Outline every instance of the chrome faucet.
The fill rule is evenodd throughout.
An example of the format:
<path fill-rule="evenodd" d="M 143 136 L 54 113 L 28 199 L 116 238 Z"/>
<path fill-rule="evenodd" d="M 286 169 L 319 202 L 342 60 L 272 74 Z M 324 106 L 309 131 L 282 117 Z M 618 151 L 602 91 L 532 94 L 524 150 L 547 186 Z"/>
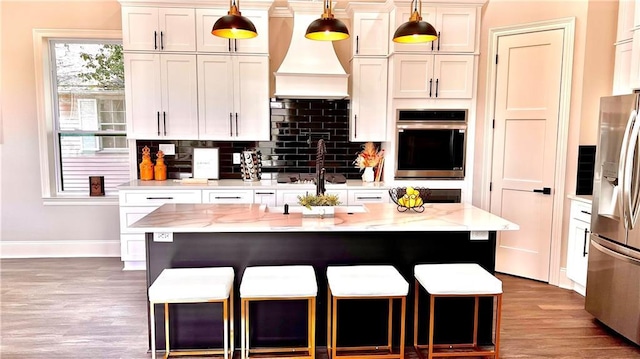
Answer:
<path fill-rule="evenodd" d="M 324 195 L 325 191 L 326 191 L 325 186 L 325 173 L 324 162 L 326 151 L 326 147 L 323 139 L 319 139 L 317 145 L 316 170 L 316 195 Z"/>

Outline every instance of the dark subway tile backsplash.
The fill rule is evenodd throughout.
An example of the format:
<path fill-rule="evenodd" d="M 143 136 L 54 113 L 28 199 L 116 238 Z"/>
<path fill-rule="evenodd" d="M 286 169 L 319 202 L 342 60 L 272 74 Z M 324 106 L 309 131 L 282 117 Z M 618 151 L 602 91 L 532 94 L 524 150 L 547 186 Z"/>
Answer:
<path fill-rule="evenodd" d="M 144 146 L 149 146 L 153 155 L 157 152 L 161 143 L 173 143 L 176 147 L 176 156 L 165 156 L 169 178 L 178 178 L 180 173 L 192 173 L 192 149 L 198 147 L 218 147 L 220 159 L 220 179 L 241 179 L 240 165 L 232 165 L 232 154 L 247 149 L 257 148 L 261 153 L 263 161 L 262 173 L 286 172 L 297 173 L 315 173 L 316 149 L 317 141 L 321 138 L 325 140 L 327 152 L 325 159 L 325 165 L 327 173 L 340 173 L 351 179 L 360 179 L 360 170 L 354 167 L 353 162 L 363 143 L 349 142 L 349 100 L 298 99 L 278 100 L 284 108 L 271 110 L 271 141 L 258 142 L 246 141 L 229 141 L 137 140 L 136 145 L 138 164 L 141 160 L 141 151 Z M 152 158 L 155 163 L 155 154 Z"/>

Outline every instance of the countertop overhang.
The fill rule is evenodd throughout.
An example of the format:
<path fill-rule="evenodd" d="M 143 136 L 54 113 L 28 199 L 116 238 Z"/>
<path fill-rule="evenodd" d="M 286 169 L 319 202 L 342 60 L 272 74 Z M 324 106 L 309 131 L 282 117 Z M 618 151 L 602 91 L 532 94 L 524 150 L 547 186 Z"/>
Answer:
<path fill-rule="evenodd" d="M 365 213 L 335 213 L 333 217 L 319 218 L 303 217 L 301 213 L 291 213 L 286 215 L 279 211 L 270 210 L 266 205 L 254 204 L 165 204 L 128 227 L 143 232 L 201 233 L 246 232 L 311 232 L 334 231 L 385 231 L 412 232 L 435 231 L 494 231 L 519 230 L 519 225 L 466 203 L 426 203 L 424 212 L 418 213 L 411 210 L 399 212 L 395 204 L 364 204 Z"/>

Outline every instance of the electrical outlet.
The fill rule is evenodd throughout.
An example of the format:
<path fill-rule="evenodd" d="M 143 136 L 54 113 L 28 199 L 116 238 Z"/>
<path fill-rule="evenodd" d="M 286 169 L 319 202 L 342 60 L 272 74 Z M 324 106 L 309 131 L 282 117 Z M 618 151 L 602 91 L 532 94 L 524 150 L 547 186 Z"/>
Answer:
<path fill-rule="evenodd" d="M 159 150 L 164 151 L 162 152 L 166 155 L 175 155 L 175 145 L 173 144 L 159 144 Z"/>
<path fill-rule="evenodd" d="M 240 164 L 241 162 L 241 154 L 239 153 L 233 153 L 233 164 Z"/>
<path fill-rule="evenodd" d="M 153 237 L 154 242 L 173 242 L 173 233 L 171 232 L 154 232 L 154 239 Z"/>
<path fill-rule="evenodd" d="M 470 240 L 487 240 L 489 239 L 489 235 L 488 231 L 471 231 L 470 236 Z"/>

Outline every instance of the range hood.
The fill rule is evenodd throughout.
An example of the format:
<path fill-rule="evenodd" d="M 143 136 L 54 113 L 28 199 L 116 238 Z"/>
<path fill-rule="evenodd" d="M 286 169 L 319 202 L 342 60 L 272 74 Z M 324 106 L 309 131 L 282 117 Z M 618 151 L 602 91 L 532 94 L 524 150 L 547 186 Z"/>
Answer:
<path fill-rule="evenodd" d="M 323 10 L 322 3 L 317 1 L 288 1 L 289 7 L 293 14 L 293 30 L 291 42 L 285 58 L 279 68 L 275 73 L 275 97 L 280 98 L 343 99 L 348 97 L 348 77 L 336 55 L 332 42 L 328 41 L 316 41 L 305 38 L 306 29 L 310 23 L 319 18 Z"/>

